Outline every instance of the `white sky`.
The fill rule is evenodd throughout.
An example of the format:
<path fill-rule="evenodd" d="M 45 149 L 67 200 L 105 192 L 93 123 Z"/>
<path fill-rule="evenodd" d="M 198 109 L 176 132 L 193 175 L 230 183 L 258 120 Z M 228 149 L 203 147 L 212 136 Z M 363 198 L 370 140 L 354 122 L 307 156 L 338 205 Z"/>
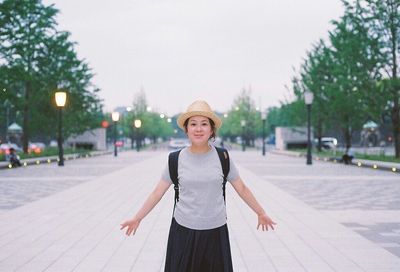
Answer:
<path fill-rule="evenodd" d="M 343 9 L 340 0 L 197 0 L 117 0 L 113 1 L 77 0 L 44 0 L 46 4 L 54 3 L 60 11 L 58 18 L 59 30 L 66 30 L 72 33 L 72 40 L 77 42 L 78 57 L 86 59 L 95 74 L 94 82 L 101 90 L 100 97 L 104 99 L 105 110 L 110 111 L 115 107 L 131 105 L 135 94 L 143 87 L 148 102 L 153 108 L 171 115 L 184 110 L 195 99 L 206 99 L 215 110 L 227 111 L 242 88 L 251 86 L 252 96 L 257 105 L 264 107 L 276 105 L 290 95 L 283 85 L 290 85 L 290 78 L 294 75 L 293 66 L 297 69 L 306 53 L 318 39 L 327 37 L 328 30 L 332 29 L 330 21 L 341 16 Z"/>

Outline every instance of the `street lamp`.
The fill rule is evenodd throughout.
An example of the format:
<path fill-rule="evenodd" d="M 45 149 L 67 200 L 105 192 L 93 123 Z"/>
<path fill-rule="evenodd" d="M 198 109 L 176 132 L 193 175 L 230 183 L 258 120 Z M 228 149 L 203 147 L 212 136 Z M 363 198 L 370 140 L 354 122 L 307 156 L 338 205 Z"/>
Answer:
<path fill-rule="evenodd" d="M 55 94 L 55 98 L 56 104 L 58 108 L 59 114 L 58 112 L 59 117 L 58 124 L 58 147 L 59 155 L 58 166 L 64 166 L 64 155 L 63 146 L 62 127 L 62 110 L 66 103 L 67 95 L 68 94 L 64 91 L 57 91 Z"/>
<path fill-rule="evenodd" d="M 134 121 L 134 125 L 137 130 L 136 137 L 137 137 L 136 142 L 137 151 L 138 153 L 140 149 L 139 146 L 139 139 L 140 141 L 139 132 L 139 128 L 141 127 L 142 123 L 140 119 L 137 119 Z"/>
<path fill-rule="evenodd" d="M 114 125 L 114 156 L 116 157 L 118 155 L 117 146 L 117 123 L 119 120 L 120 115 L 119 112 L 113 112 L 111 118 L 112 116 L 112 118 Z"/>
<path fill-rule="evenodd" d="M 245 138 L 244 140 L 245 132 L 244 134 L 245 130 L 246 120 L 241 120 L 242 134 L 242 151 L 245 151 Z"/>
<path fill-rule="evenodd" d="M 313 93 L 309 91 L 307 91 L 304 93 L 305 103 L 307 107 L 307 140 L 308 138 L 307 145 L 307 160 L 306 164 L 308 165 L 312 165 L 311 145 L 311 107 L 313 100 Z"/>
<path fill-rule="evenodd" d="M 265 128 L 267 113 L 264 111 L 261 112 L 262 126 L 262 155 L 265 156 Z"/>

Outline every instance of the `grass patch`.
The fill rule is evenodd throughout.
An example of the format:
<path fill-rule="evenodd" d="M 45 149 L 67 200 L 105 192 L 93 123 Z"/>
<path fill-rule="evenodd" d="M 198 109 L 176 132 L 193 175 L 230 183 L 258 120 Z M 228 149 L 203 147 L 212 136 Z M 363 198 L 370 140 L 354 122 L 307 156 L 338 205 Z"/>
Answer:
<path fill-rule="evenodd" d="M 377 155 L 371 155 L 360 153 L 355 152 L 355 158 L 358 159 L 373 160 L 378 161 L 391 162 L 400 163 L 400 159 L 393 156 Z M 336 151 L 336 152 L 328 150 L 321 151 L 313 150 L 312 153 L 314 156 L 329 157 L 337 157 L 341 158 L 344 153 L 343 151 Z M 289 151 L 292 151 L 299 152 L 302 154 L 306 154 L 308 150 L 304 149 L 293 149 Z"/>
<path fill-rule="evenodd" d="M 20 159 L 36 158 L 43 157 L 54 156 L 58 156 L 58 148 L 56 147 L 49 147 L 45 149 L 40 153 L 39 154 L 35 153 L 31 153 L 27 154 L 20 152 L 16 153 L 20 156 Z M 64 155 L 69 154 L 81 154 L 85 155 L 90 153 L 90 150 L 85 149 L 81 149 L 65 148 L 64 151 Z M 0 161 L 5 161 L 5 155 L 1 153 L 0 157 Z"/>

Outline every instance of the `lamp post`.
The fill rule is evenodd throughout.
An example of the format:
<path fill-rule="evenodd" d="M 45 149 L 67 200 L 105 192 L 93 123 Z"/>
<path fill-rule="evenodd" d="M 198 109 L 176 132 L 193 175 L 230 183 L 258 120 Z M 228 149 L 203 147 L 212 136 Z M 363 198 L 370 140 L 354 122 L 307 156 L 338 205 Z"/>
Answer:
<path fill-rule="evenodd" d="M 309 91 L 307 91 L 304 93 L 305 103 L 307 107 L 307 151 L 307 160 L 306 164 L 308 165 L 312 165 L 311 143 L 311 107 L 313 100 L 313 93 Z"/>
<path fill-rule="evenodd" d="M 245 134 L 245 130 L 246 120 L 241 120 L 242 134 L 242 150 L 244 153 L 245 149 L 245 138 L 244 140 L 245 136 L 244 138 Z"/>
<path fill-rule="evenodd" d="M 262 155 L 265 156 L 265 129 L 266 119 L 267 115 L 265 111 L 263 111 L 261 112 L 262 126 Z"/>
<path fill-rule="evenodd" d="M 64 91 L 57 91 L 55 94 L 55 98 L 56 104 L 58 108 L 58 116 L 59 114 L 58 121 L 58 150 L 59 155 L 58 166 L 64 166 L 64 155 L 63 146 L 62 127 L 62 110 L 66 103 L 67 95 L 68 94 Z"/>
<path fill-rule="evenodd" d="M 116 157 L 118 155 L 117 146 L 117 123 L 119 120 L 120 115 L 119 112 L 113 112 L 111 118 L 112 116 L 112 118 L 114 125 L 114 156 Z"/>
<path fill-rule="evenodd" d="M 139 152 L 140 151 L 139 142 L 140 139 L 139 130 L 142 124 L 141 120 L 140 119 L 136 119 L 134 122 L 134 125 L 137 130 L 136 137 L 137 137 L 136 140 L 136 144 L 137 152 Z"/>

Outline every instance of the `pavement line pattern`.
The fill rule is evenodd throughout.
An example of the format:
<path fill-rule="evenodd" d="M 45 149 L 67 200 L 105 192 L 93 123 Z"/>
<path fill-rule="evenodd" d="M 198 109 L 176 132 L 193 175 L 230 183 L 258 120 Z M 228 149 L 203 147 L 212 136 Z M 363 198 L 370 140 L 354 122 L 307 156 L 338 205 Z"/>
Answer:
<path fill-rule="evenodd" d="M 173 206 L 173 189 L 169 190 L 159 204 L 142 223 L 135 237 L 126 237 L 119 229 L 119 224 L 134 214 L 160 178 L 162 170 L 166 166 L 167 154 L 153 154 L 138 162 L 80 184 L 6 212 L 0 215 L 0 271 L 154 271 L 163 271 L 167 238 Z M 332 214 L 328 214 L 312 207 L 247 168 L 246 163 L 240 163 L 249 159 L 250 154 L 234 154 L 238 159 L 238 167 L 242 177 L 271 216 L 277 221 L 278 225 L 275 231 L 264 232 L 256 230 L 257 217 L 237 195 L 228 184 L 227 189 L 228 226 L 231 238 L 234 267 L 235 271 L 321 271 L 376 272 L 399 271 L 400 259 L 378 245 L 365 238 L 350 228 L 339 223 Z M 129 161 L 130 153 L 119 159 Z M 273 169 L 278 173 L 286 173 L 280 169 Z"/>

